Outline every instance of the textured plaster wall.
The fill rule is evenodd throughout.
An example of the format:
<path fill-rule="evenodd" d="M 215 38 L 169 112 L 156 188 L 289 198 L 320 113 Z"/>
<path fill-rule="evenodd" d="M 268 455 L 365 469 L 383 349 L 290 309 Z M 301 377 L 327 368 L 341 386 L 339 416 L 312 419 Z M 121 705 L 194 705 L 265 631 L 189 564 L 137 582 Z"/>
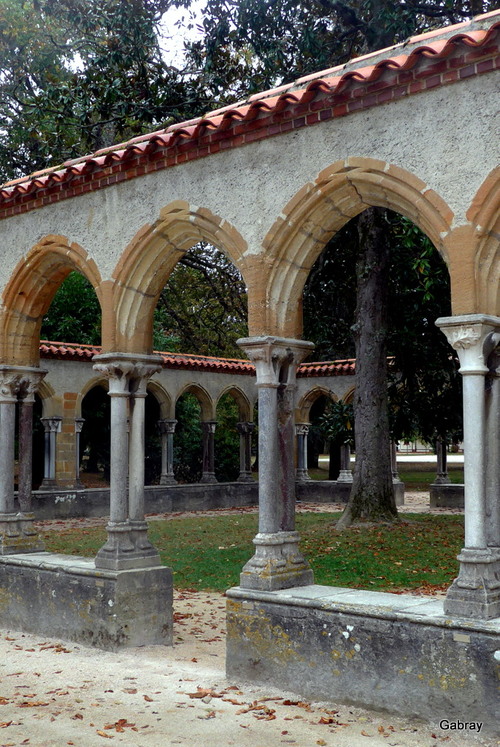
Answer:
<path fill-rule="evenodd" d="M 495 75 L 481 75 L 451 86 L 432 89 L 415 96 L 242 147 L 129 181 L 125 183 L 29 212 L 1 222 L 2 258 L 0 269 L 0 287 L 5 284 L 20 258 L 43 237 L 49 234 L 63 235 L 82 246 L 97 263 L 103 279 L 109 278 L 122 252 L 140 229 L 158 218 L 160 209 L 175 200 L 185 200 L 193 207 L 205 207 L 231 223 L 242 235 L 250 253 L 260 253 L 262 240 L 289 201 L 305 184 L 314 180 L 320 171 L 338 160 L 354 156 L 376 158 L 409 170 L 442 196 L 455 213 L 455 224 L 465 222 L 465 213 L 475 193 L 497 160 L 499 148 L 495 127 Z"/>

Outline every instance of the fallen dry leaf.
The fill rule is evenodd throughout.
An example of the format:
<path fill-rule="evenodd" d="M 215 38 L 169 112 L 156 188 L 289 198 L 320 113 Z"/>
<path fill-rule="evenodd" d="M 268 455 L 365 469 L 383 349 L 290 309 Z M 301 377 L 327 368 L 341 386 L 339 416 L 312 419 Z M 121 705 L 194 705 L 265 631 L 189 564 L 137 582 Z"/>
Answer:
<path fill-rule="evenodd" d="M 363 736 L 368 737 L 370 737 L 373 736 L 367 733 L 363 730 L 359 733 Z"/>
<path fill-rule="evenodd" d="M 111 735 L 103 731 L 99 730 L 98 729 L 96 733 L 100 736 L 104 738 L 112 739 L 115 738 Z"/>
<path fill-rule="evenodd" d="M 143 695 L 143 699 L 148 702 L 153 702 L 153 699 L 147 695 Z"/>
<path fill-rule="evenodd" d="M 0 724 L 0 728 L 5 728 L 11 725 L 12 723 L 12 721 L 8 721 L 10 722 L 1 722 Z"/>

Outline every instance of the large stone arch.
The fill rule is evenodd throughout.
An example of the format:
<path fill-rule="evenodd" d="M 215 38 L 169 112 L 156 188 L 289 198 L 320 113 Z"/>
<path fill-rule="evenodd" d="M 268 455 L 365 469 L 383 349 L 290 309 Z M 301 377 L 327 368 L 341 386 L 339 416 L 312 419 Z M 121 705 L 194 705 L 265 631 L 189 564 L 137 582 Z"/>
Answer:
<path fill-rule="evenodd" d="M 225 253 L 245 278 L 247 268 L 243 255 L 246 248 L 246 243 L 236 229 L 223 219 L 204 208 L 191 207 L 188 203 L 178 200 L 160 210 L 160 216 L 154 224 L 143 227 L 136 235 L 121 257 L 113 274 L 115 282 L 114 297 L 117 323 L 116 338 L 113 342 L 115 349 L 123 352 L 152 353 L 152 335 L 153 313 L 160 293 L 181 256 L 200 241 L 209 242 Z"/>
<path fill-rule="evenodd" d="M 476 291 L 479 304 L 472 311 L 500 316 L 500 167 L 496 167 L 487 177 L 477 192 L 467 213 L 467 218 L 471 221 L 477 246 L 477 250 L 474 258 L 473 276 L 476 282 Z M 468 313 L 461 310 L 459 313 Z"/>
<path fill-rule="evenodd" d="M 264 240 L 266 259 L 271 265 L 266 291 L 266 314 L 263 329 L 259 330 L 259 334 L 275 334 L 291 338 L 300 337 L 302 332 L 301 298 L 304 284 L 313 265 L 330 238 L 351 219 L 370 206 L 386 207 L 399 213 L 413 221 L 430 239 L 449 265 L 453 262 L 444 240 L 450 231 L 454 214 L 442 198 L 415 175 L 397 166 L 376 159 L 355 157 L 337 162 L 320 172 L 315 182 L 307 184 L 290 200 Z"/>
<path fill-rule="evenodd" d="M 245 393 L 241 389 L 232 385 L 225 388 L 220 394 L 217 400 L 216 406 L 225 395 L 231 396 L 238 407 L 240 421 L 252 421 L 253 419 L 252 415 L 253 407 Z"/>
<path fill-rule="evenodd" d="M 194 395 L 198 401 L 201 409 L 201 419 L 204 421 L 215 421 L 215 403 L 205 388 L 198 384 L 191 383 L 182 388 L 177 394 L 176 401 L 183 395 L 187 393 L 190 393 Z"/>
<path fill-rule="evenodd" d="M 34 366 L 38 365 L 40 330 L 43 318 L 58 288 L 71 271 L 78 271 L 87 278 L 94 288 L 102 308 L 104 291 L 97 265 L 78 244 L 72 243 L 64 236 L 50 235 L 41 240 L 19 262 L 14 270 L 2 296 L 0 346 L 0 359 L 4 364 Z"/>

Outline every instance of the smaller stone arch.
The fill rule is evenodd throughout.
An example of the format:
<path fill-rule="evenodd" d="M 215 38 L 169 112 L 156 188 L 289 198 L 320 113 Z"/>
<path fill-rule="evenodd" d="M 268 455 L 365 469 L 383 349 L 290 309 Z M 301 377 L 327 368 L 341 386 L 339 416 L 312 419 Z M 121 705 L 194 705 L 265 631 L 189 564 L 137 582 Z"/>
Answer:
<path fill-rule="evenodd" d="M 355 386 L 352 386 L 343 396 L 340 400 L 342 402 L 346 404 L 353 404 L 355 391 Z"/>
<path fill-rule="evenodd" d="M 43 417 L 49 417 L 60 414 L 56 405 L 56 393 L 51 384 L 44 380 L 42 380 L 36 393 L 40 400 L 42 405 Z"/>
<path fill-rule="evenodd" d="M 215 421 L 215 416 L 216 410 L 214 401 L 206 390 L 200 384 L 190 383 L 185 386 L 178 394 L 176 398 L 176 403 L 183 394 L 190 393 L 198 400 L 201 410 L 201 419 L 204 421 Z"/>
<path fill-rule="evenodd" d="M 316 386 L 304 395 L 299 402 L 295 412 L 295 419 L 297 423 L 310 423 L 309 419 L 310 411 L 315 402 L 322 396 L 324 396 L 334 402 L 339 400 L 338 398 L 329 388 L 321 386 Z"/>
<path fill-rule="evenodd" d="M 159 404 L 160 412 L 160 417 L 163 419 L 175 419 L 175 408 L 173 408 L 173 403 L 172 398 L 163 386 L 157 380 L 150 380 L 147 387 L 147 391 L 153 395 Z"/>
<path fill-rule="evenodd" d="M 232 397 L 238 407 L 239 413 L 239 421 L 252 421 L 253 406 L 247 396 L 242 390 L 235 386 L 227 386 L 220 394 L 217 400 L 216 406 L 224 396 L 228 395 Z"/>
<path fill-rule="evenodd" d="M 2 295 L 0 346 L 0 360 L 8 364 L 38 366 L 40 330 L 43 318 L 58 288 L 71 271 L 77 271 L 84 275 L 93 286 L 102 308 L 103 300 L 100 275 L 95 263 L 81 246 L 70 242 L 65 236 L 49 235 L 36 244 L 17 265 Z"/>
<path fill-rule="evenodd" d="M 223 251 L 239 270 L 244 279 L 247 272 L 247 265 L 244 255 L 247 245 L 237 230 L 221 217 L 204 208 L 190 206 L 187 202 L 180 200 L 171 203 L 161 210 L 159 218 L 154 224 L 145 226 L 139 231 L 125 250 L 113 273 L 114 283 L 114 303 L 117 319 L 117 339 L 114 344 L 123 352 L 142 353 L 152 353 L 152 333 L 153 313 L 160 294 L 170 274 L 183 254 L 201 241 L 206 241 Z"/>

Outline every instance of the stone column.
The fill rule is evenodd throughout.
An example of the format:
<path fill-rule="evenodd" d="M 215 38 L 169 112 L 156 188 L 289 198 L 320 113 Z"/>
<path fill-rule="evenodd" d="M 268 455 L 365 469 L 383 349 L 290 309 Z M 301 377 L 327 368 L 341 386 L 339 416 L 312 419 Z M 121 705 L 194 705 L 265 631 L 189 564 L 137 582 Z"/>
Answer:
<path fill-rule="evenodd" d="M 177 484 L 174 476 L 173 461 L 174 463 L 173 440 L 177 420 L 162 419 L 158 421 L 158 426 L 161 437 L 161 472 L 160 485 Z"/>
<path fill-rule="evenodd" d="M 37 552 L 43 549 L 43 544 L 33 528 L 34 515 L 31 511 L 32 452 L 32 421 L 34 394 L 41 380 L 46 373 L 37 368 L 1 366 L 0 371 L 0 555 L 28 552 Z M 16 405 L 20 400 L 19 437 L 19 494 L 20 512 L 16 513 L 14 499 L 15 420 Z"/>
<path fill-rule="evenodd" d="M 94 369 L 108 378 L 111 403 L 110 497 L 110 518 L 107 528 L 108 538 L 105 544 L 98 552 L 95 559 L 96 567 L 114 570 L 121 570 L 159 565 L 159 555 L 147 538 L 147 525 L 144 519 L 144 404 L 147 380 L 161 368 L 161 358 L 154 356 L 144 356 L 128 354 L 111 353 L 94 356 Z M 130 420 L 130 438 L 128 433 Z"/>
<path fill-rule="evenodd" d="M 202 476 L 200 482 L 203 483 L 217 483 L 215 475 L 215 467 L 214 463 L 215 457 L 214 443 L 215 439 L 216 421 L 201 421 L 203 442 L 202 447 Z"/>
<path fill-rule="evenodd" d="M 80 478 L 81 445 L 81 434 L 85 420 L 84 418 L 75 418 L 75 487 L 83 488 L 83 485 Z"/>
<path fill-rule="evenodd" d="M 393 483 L 402 483 L 398 472 L 397 461 L 397 445 L 395 441 L 391 441 L 391 446 L 390 444 L 391 452 L 391 463 L 392 477 Z"/>
<path fill-rule="evenodd" d="M 489 371 L 486 383 L 486 462 L 488 466 L 486 474 L 486 507 L 487 543 L 493 553 L 497 553 L 500 558 L 500 439 L 498 431 L 500 420 L 500 347 L 497 346 L 492 352 L 487 360 Z"/>
<path fill-rule="evenodd" d="M 255 427 L 255 423 L 251 422 L 239 422 L 235 424 L 240 437 L 240 472 L 237 481 L 240 482 L 253 482 L 253 478 L 251 472 L 251 437 Z"/>
<path fill-rule="evenodd" d="M 336 482 L 352 483 L 353 479 L 353 474 L 351 469 L 350 460 L 351 452 L 349 444 L 342 444 L 340 447 L 340 471 Z"/>
<path fill-rule="evenodd" d="M 437 464 L 436 477 L 433 484 L 449 484 L 450 482 L 447 470 L 447 449 L 446 442 L 440 436 L 436 440 L 436 448 Z"/>
<path fill-rule="evenodd" d="M 463 379 L 464 440 L 465 545 L 458 557 L 460 564 L 459 574 L 448 591 L 444 606 L 446 614 L 481 619 L 500 617 L 500 538 L 489 536 L 487 524 L 487 504 L 486 477 L 490 469 L 497 470 L 499 465 L 490 464 L 491 453 L 486 442 L 486 411 L 487 379 L 490 375 L 488 360 L 500 341 L 500 318 L 476 314 L 437 319 L 437 325 L 443 330 L 450 344 L 458 351 Z M 490 423 L 489 437 L 497 441 L 499 437 L 499 422 L 497 418 L 495 423 Z"/>
<path fill-rule="evenodd" d="M 61 431 L 62 416 L 54 416 L 41 418 L 45 433 L 44 436 L 44 445 L 45 449 L 44 456 L 44 477 L 40 487 L 42 489 L 55 487 L 57 485 L 55 477 L 56 465 L 57 433 Z"/>
<path fill-rule="evenodd" d="M 273 590 L 305 585 L 313 583 L 313 572 L 299 550 L 299 536 L 295 529 L 294 427 L 293 420 L 296 368 L 313 347 L 310 342 L 274 337 L 255 337 L 238 340 L 238 344 L 242 347 L 256 367 L 259 411 L 259 530 L 254 540 L 255 554 L 244 567 L 240 577 L 240 584 L 243 588 Z"/>
<path fill-rule="evenodd" d="M 311 479 L 308 473 L 307 466 L 307 442 L 310 424 L 306 423 L 299 423 L 295 425 L 295 429 L 297 448 L 297 457 L 296 480 L 300 482 L 310 481 Z"/>

